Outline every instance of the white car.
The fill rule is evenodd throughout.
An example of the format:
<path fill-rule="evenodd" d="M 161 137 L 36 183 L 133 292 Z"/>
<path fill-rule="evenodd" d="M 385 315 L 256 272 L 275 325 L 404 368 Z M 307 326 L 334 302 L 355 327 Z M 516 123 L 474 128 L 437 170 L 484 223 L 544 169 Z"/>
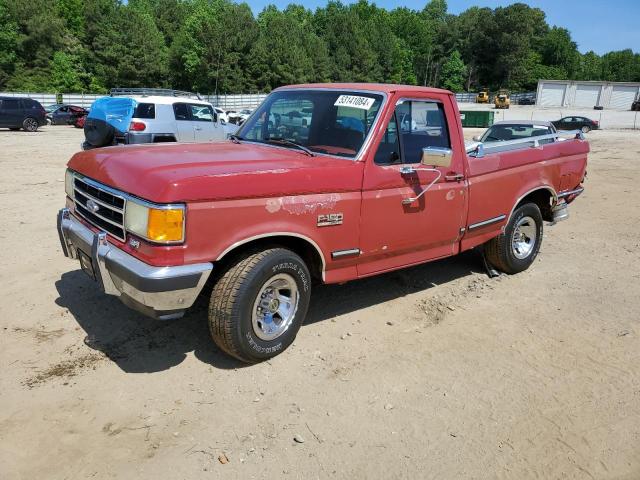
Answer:
<path fill-rule="evenodd" d="M 85 122 L 85 141 L 82 145 L 83 149 L 87 149 L 120 144 L 133 144 L 171 142 L 201 143 L 224 140 L 238 129 L 236 125 L 229 125 L 218 114 L 211 103 L 202 100 L 195 94 L 173 90 L 153 89 L 114 89 L 109 97 L 100 98 L 94 102 Z"/>
<path fill-rule="evenodd" d="M 233 111 L 226 112 L 228 113 L 229 122 L 237 124 L 239 126 L 243 124 L 249 117 L 253 111 L 252 109 L 244 109 L 239 112 Z"/>
<path fill-rule="evenodd" d="M 219 107 L 213 106 L 214 110 L 216 113 L 220 122 L 229 123 L 229 119 L 228 115 L 226 111 Z"/>

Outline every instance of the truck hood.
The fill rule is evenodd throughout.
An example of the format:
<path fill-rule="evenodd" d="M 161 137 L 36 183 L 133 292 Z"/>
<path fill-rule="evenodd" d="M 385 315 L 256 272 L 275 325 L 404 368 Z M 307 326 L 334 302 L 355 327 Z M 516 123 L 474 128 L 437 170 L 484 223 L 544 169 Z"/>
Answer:
<path fill-rule="evenodd" d="M 297 195 L 318 193 L 355 191 L 361 188 L 363 163 L 321 155 L 311 157 L 298 150 L 245 142 L 238 144 L 228 141 L 214 143 L 190 144 L 154 144 L 134 146 L 116 146 L 79 152 L 72 157 L 68 164 L 69 168 L 97 181 L 116 189 L 153 202 L 162 203 Z"/>

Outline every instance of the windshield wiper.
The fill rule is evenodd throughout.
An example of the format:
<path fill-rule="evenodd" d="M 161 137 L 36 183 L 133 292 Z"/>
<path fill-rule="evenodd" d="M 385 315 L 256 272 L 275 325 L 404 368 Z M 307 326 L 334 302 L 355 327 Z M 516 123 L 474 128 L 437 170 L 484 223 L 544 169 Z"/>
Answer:
<path fill-rule="evenodd" d="M 243 139 L 243 138 L 235 134 L 229 134 L 228 137 L 233 143 L 240 144 Z"/>
<path fill-rule="evenodd" d="M 281 137 L 270 137 L 270 138 L 263 140 L 267 143 L 272 143 L 285 145 L 289 145 L 293 147 L 297 148 L 302 151 L 309 156 L 314 157 L 315 155 L 311 150 L 304 146 L 288 139 Z"/>

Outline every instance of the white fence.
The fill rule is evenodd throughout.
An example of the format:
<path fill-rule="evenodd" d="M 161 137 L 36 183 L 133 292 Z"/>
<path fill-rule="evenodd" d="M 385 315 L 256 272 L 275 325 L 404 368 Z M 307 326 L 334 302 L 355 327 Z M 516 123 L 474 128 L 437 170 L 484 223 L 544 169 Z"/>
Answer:
<path fill-rule="evenodd" d="M 596 111 L 588 109 L 575 109 L 543 108 L 535 106 L 520 106 L 516 103 L 522 98 L 535 96 L 535 93 L 511 94 L 513 106 L 508 110 L 496 110 L 495 121 L 506 120 L 556 120 L 562 117 L 572 115 L 584 116 L 599 121 L 601 128 L 613 128 L 640 129 L 640 112 L 607 110 L 603 111 Z M 267 94 L 239 94 L 237 95 L 202 95 L 202 98 L 226 110 L 239 110 L 245 108 L 256 108 L 264 99 Z M 61 94 L 63 103 L 68 103 L 88 107 L 98 98 L 105 95 L 73 93 L 71 94 Z M 0 92 L 1 96 L 12 96 L 29 97 L 38 101 L 44 106 L 56 103 L 57 94 L 24 92 L 14 92 L 6 93 Z M 476 93 L 456 94 L 457 103 L 466 103 L 460 108 L 467 110 L 478 110 L 492 109 L 491 105 L 474 104 Z"/>
<path fill-rule="evenodd" d="M 59 103 L 64 103 L 76 105 L 88 108 L 98 98 L 106 95 L 75 93 L 66 93 L 62 94 L 48 93 L 18 92 L 0 92 L 0 96 L 28 97 L 38 101 L 44 106 Z M 239 110 L 245 108 L 256 108 L 264 99 L 267 94 L 241 94 L 239 95 L 200 95 L 203 99 L 226 110 Z"/>
<path fill-rule="evenodd" d="M 523 93 L 514 93 L 510 94 L 511 103 L 515 105 L 520 103 L 520 101 L 524 99 L 531 100 L 535 102 L 536 94 L 535 92 L 527 92 Z M 478 93 L 470 92 L 465 92 L 461 93 L 456 93 L 455 95 L 458 103 L 475 103 L 476 99 Z M 493 104 L 495 94 L 490 94 L 489 102 Z"/>

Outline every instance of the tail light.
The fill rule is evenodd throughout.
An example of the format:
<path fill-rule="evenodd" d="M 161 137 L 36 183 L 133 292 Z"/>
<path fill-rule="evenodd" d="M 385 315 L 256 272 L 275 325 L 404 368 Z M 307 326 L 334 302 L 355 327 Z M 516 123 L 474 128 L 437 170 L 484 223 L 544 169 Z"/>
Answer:
<path fill-rule="evenodd" d="M 593 120 L 593 124 L 597 126 L 599 125 L 599 121 Z"/>
<path fill-rule="evenodd" d="M 146 128 L 146 124 L 142 122 L 132 121 L 129 127 L 129 131 L 144 131 Z"/>

